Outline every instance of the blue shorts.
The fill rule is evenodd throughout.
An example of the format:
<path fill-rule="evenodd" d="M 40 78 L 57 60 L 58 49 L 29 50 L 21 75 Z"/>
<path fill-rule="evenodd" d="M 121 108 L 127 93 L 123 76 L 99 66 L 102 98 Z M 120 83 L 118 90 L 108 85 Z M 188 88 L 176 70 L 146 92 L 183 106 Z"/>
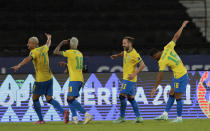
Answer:
<path fill-rule="evenodd" d="M 42 95 L 54 96 L 53 95 L 53 79 L 50 79 L 50 80 L 42 82 L 34 82 L 33 94 Z"/>
<path fill-rule="evenodd" d="M 137 82 L 132 82 L 127 80 L 123 80 L 123 82 L 121 88 L 120 93 L 133 96 L 135 95 L 135 83 Z"/>
<path fill-rule="evenodd" d="M 70 81 L 69 83 L 68 96 L 76 96 L 76 97 L 80 96 L 79 92 L 83 84 L 83 82 L 79 81 Z"/>
<path fill-rule="evenodd" d="M 188 74 L 186 73 L 185 75 L 178 79 L 173 78 L 171 84 L 171 88 L 174 88 L 174 92 L 177 93 L 185 93 L 187 84 L 188 84 Z"/>

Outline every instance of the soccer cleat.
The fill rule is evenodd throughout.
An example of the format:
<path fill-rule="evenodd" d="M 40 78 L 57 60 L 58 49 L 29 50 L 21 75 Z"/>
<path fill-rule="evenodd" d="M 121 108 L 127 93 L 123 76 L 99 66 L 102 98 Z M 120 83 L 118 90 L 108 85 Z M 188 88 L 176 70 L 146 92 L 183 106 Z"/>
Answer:
<path fill-rule="evenodd" d="M 125 118 L 123 117 L 119 117 L 118 119 L 113 121 L 113 123 L 120 123 L 125 122 Z"/>
<path fill-rule="evenodd" d="M 72 120 L 73 123 L 77 125 L 79 122 L 77 116 L 74 116 Z"/>
<path fill-rule="evenodd" d="M 168 116 L 166 115 L 161 115 L 159 116 L 154 118 L 154 120 L 168 120 Z"/>
<path fill-rule="evenodd" d="M 169 123 L 182 123 L 182 118 L 177 118 L 173 120 Z"/>
<path fill-rule="evenodd" d="M 93 116 L 88 113 L 86 113 L 85 116 L 85 120 L 83 124 L 88 124 L 93 118 Z"/>
<path fill-rule="evenodd" d="M 47 123 L 43 120 L 38 120 L 40 121 L 35 122 L 35 124 L 43 124 Z"/>
<path fill-rule="evenodd" d="M 66 125 L 69 121 L 69 110 L 65 110 L 64 115 L 64 122 Z"/>
<path fill-rule="evenodd" d="M 142 123 L 143 122 L 143 118 L 141 117 L 136 117 L 136 120 L 133 121 L 133 123 Z"/>

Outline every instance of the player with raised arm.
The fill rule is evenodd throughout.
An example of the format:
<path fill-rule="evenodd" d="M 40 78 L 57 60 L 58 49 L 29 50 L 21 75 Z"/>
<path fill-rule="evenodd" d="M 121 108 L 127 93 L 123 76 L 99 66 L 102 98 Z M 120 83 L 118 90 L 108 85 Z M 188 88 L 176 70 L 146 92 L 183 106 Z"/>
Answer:
<path fill-rule="evenodd" d="M 78 45 L 78 39 L 75 37 L 73 37 L 69 40 L 65 40 L 61 41 L 54 51 L 54 54 L 61 55 L 65 57 L 67 57 L 69 76 L 70 78 L 68 94 L 67 101 L 69 105 L 70 109 L 72 113 L 73 123 L 78 124 L 78 120 L 76 111 L 78 110 L 79 111 L 84 114 L 85 114 L 85 120 L 83 124 L 87 124 L 88 122 L 92 120 L 93 116 L 88 113 L 75 98 L 79 97 L 79 92 L 83 84 L 84 80 L 82 71 L 83 67 L 83 54 L 77 49 Z M 60 51 L 60 48 L 65 44 L 70 44 L 70 49 L 65 51 Z M 64 66 L 66 65 L 63 61 L 60 65 Z"/>
<path fill-rule="evenodd" d="M 125 121 L 125 112 L 127 104 L 126 97 L 128 100 L 131 104 L 135 113 L 136 117 L 135 123 L 143 122 L 143 118 L 140 115 L 139 108 L 138 110 L 138 105 L 135 99 L 135 87 L 134 87 L 137 80 L 137 75 L 145 66 L 145 65 L 142 59 L 137 51 L 133 48 L 133 44 L 134 38 L 126 36 L 126 37 L 123 38 L 122 45 L 124 49 L 124 51 L 119 54 L 113 55 L 112 54 L 111 59 L 114 59 L 118 57 L 123 57 L 123 81 L 119 97 L 121 105 L 120 108 L 120 117 L 116 120 L 112 122 L 115 123 L 121 123 Z M 140 65 L 136 70 L 137 64 L 141 64 Z"/>
<path fill-rule="evenodd" d="M 35 69 L 36 75 L 36 77 L 33 89 L 33 96 L 32 96 L 35 112 L 37 113 L 39 120 L 34 124 L 44 124 L 45 122 L 43 119 L 41 111 L 41 106 L 39 100 L 39 99 L 41 95 L 45 95 L 47 102 L 53 105 L 53 107 L 60 111 L 64 116 L 64 121 L 66 124 L 69 120 L 69 111 L 64 111 L 60 104 L 57 101 L 52 98 L 53 94 L 53 75 L 51 71 L 49 66 L 49 62 L 48 51 L 51 44 L 51 35 L 49 34 L 45 34 L 47 38 L 47 40 L 46 44 L 40 47 L 39 46 L 39 41 L 37 37 L 30 37 L 27 44 L 28 48 L 30 51 L 30 55 L 27 57 L 21 62 L 18 65 L 11 67 L 16 72 L 19 68 L 28 63 L 32 60 Z"/>
<path fill-rule="evenodd" d="M 190 21 L 184 21 L 182 25 L 178 31 L 175 34 L 171 42 L 170 42 L 165 46 L 163 51 L 160 51 L 156 49 L 151 49 L 150 55 L 151 55 L 153 59 L 158 60 L 159 68 L 159 72 L 157 76 L 157 80 L 156 81 L 155 86 L 151 93 L 151 97 L 153 97 L 161 81 L 163 76 L 163 72 L 167 66 L 170 67 L 174 74 L 174 78 L 172 80 L 171 85 L 171 89 L 169 94 L 169 98 L 167 102 L 165 110 L 162 115 L 159 116 L 154 119 L 159 120 L 167 120 L 168 118 L 168 113 L 173 105 L 175 98 L 177 102 L 177 118 L 171 122 L 182 122 L 182 107 L 183 105 L 182 100 L 182 96 L 184 92 L 185 94 L 187 84 L 188 82 L 188 76 L 187 71 L 180 58 L 177 54 L 174 49 L 176 41 L 177 41 L 182 33 L 183 30 L 188 23 Z"/>

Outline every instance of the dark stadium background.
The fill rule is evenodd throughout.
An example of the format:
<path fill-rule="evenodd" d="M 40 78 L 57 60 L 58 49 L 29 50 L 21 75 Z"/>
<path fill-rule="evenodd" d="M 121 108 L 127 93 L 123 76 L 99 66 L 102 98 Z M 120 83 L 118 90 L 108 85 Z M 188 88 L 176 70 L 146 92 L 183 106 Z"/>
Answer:
<path fill-rule="evenodd" d="M 203 8 L 193 15 L 188 10 L 192 9 L 185 6 L 186 0 L 148 0 L 144 1 L 140 0 L 70 0 L 35 0 L 12 0 L 6 1 L 0 0 L 0 62 L 0 73 L 4 74 L 9 73 L 13 73 L 10 67 L 16 64 L 29 54 L 26 44 L 29 37 L 34 36 L 38 37 L 41 45 L 45 43 L 46 39 L 44 35 L 45 32 L 52 34 L 52 45 L 49 52 L 51 66 L 53 73 L 62 73 L 64 69 L 63 69 L 58 66 L 58 61 L 66 60 L 61 57 L 55 57 L 52 53 L 57 44 L 62 40 L 75 36 L 79 38 L 79 48 L 83 53 L 85 57 L 85 63 L 88 67 L 88 72 L 121 72 L 118 66 L 122 67 L 122 60 L 120 59 L 113 61 L 109 59 L 109 55 L 120 52 L 122 50 L 121 41 L 124 36 L 131 36 L 135 38 L 134 46 L 143 58 L 148 68 L 146 71 L 157 71 L 157 64 L 148 57 L 149 49 L 155 47 L 161 49 L 171 40 L 174 34 L 184 20 L 189 20 L 190 22 L 184 31 L 180 39 L 178 40 L 176 48 L 177 53 L 182 57 L 184 64 L 188 66 L 188 70 L 210 70 L 210 44 L 208 40 L 208 34 L 210 34 L 208 27 L 209 26 L 208 21 L 209 16 L 207 11 L 208 5 L 205 5 L 205 1 L 201 0 L 190 0 L 192 1 L 199 2 L 199 8 L 195 6 L 195 9 Z M 26 73 L 33 72 L 32 68 L 32 64 L 28 64 L 21 69 L 16 73 Z M 202 28 L 196 25 L 196 20 L 202 24 Z M 106 67 L 102 69 L 98 69 L 103 66 Z M 62 48 L 67 50 L 67 47 Z M 112 68 L 117 66 L 117 69 Z"/>

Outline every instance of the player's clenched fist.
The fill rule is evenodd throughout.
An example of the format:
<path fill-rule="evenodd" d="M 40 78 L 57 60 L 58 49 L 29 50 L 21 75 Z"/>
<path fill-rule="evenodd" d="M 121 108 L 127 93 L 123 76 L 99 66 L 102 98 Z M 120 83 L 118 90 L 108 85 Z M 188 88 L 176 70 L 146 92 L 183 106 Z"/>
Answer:
<path fill-rule="evenodd" d="M 51 39 L 51 34 L 45 33 L 46 37 L 49 39 Z"/>

